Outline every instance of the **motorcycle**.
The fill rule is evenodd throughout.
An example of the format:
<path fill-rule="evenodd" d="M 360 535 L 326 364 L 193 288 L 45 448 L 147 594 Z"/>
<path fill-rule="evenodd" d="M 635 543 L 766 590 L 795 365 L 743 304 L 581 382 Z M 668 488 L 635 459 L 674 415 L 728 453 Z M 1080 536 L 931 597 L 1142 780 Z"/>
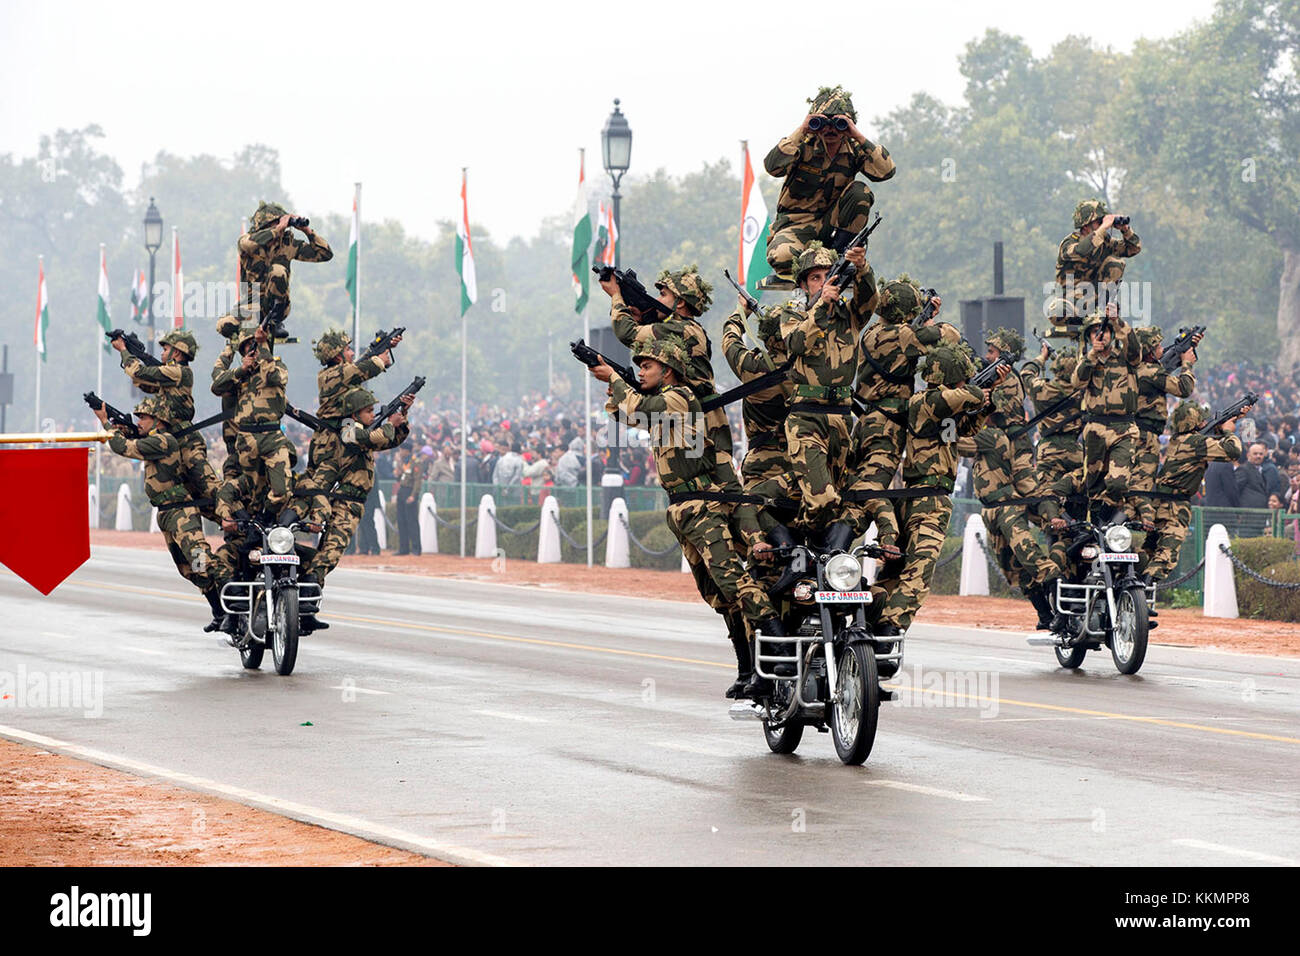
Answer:
<path fill-rule="evenodd" d="M 267 645 L 271 646 L 276 673 L 286 676 L 292 673 L 297 658 L 301 616 L 318 614 L 322 591 L 318 583 L 299 579 L 299 567 L 313 552 L 319 537 L 297 522 L 288 525 L 264 524 L 254 518 L 239 522 L 239 530 L 244 533 L 245 546 L 238 549 L 239 565 L 234 578 L 223 587 L 220 595 L 223 611 L 236 616 L 239 622 L 237 631 L 230 636 L 230 642 L 239 652 L 243 666 L 248 669 L 260 669 Z"/>
<path fill-rule="evenodd" d="M 859 765 L 868 758 L 875 740 L 880 702 L 896 698 L 879 683 L 895 675 L 902 665 L 903 637 L 875 638 L 864 616 L 872 595 L 863 585 L 862 557 L 885 558 L 882 550 L 868 544 L 851 550 L 797 544 L 772 550 L 774 557 L 787 561 L 781 582 L 789 582 L 775 594 L 787 608 L 781 619 L 787 636 L 755 635 L 754 666 L 758 675 L 772 682 L 771 694 L 759 700 L 738 702 L 730 708 L 733 720 L 759 719 L 770 751 L 781 754 L 794 754 L 807 727 L 831 733 L 838 757 L 845 765 Z"/>
<path fill-rule="evenodd" d="M 1060 625 L 1050 636 L 1029 638 L 1030 645 L 1052 645 L 1060 666 L 1074 670 L 1081 666 L 1088 651 L 1109 647 L 1114 664 L 1121 674 L 1136 674 L 1143 664 L 1148 645 L 1149 615 L 1155 604 L 1155 587 L 1140 580 L 1135 573 L 1139 557 L 1132 547 L 1132 529 L 1141 526 L 1118 522 L 1103 525 L 1078 520 L 1068 525 L 1065 532 L 1071 539 L 1067 549 L 1069 573 L 1056 583 L 1055 606 Z"/>

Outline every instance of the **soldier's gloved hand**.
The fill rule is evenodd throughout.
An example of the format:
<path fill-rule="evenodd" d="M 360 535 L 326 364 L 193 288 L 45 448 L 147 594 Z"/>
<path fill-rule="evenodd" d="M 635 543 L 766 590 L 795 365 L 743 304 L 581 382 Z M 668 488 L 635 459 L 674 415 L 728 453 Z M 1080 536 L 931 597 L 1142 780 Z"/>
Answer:
<path fill-rule="evenodd" d="M 124 339 L 119 337 L 112 340 L 111 345 L 114 349 L 120 352 L 126 351 L 126 344 Z"/>
<path fill-rule="evenodd" d="M 611 297 L 618 291 L 618 283 L 611 274 L 609 278 L 599 280 L 600 287 Z"/>
<path fill-rule="evenodd" d="M 1053 531 L 1062 531 L 1066 529 L 1068 525 L 1068 521 L 1063 517 L 1058 516 L 1050 519 L 1050 525 Z"/>

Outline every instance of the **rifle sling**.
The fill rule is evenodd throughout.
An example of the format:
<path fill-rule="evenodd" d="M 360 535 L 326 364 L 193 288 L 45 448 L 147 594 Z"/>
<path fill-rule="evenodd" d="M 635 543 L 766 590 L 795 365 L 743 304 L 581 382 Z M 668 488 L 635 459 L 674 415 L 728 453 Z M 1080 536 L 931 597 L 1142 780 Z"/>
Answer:
<path fill-rule="evenodd" d="M 227 411 L 224 411 L 192 424 L 178 431 L 172 433 L 174 438 L 181 438 L 217 423 L 227 421 L 234 417 L 235 411 L 232 409 Z"/>
<path fill-rule="evenodd" d="M 702 410 L 706 412 L 731 404 L 750 395 L 781 382 L 785 379 L 793 363 L 791 359 L 755 379 L 719 394 L 714 395 L 701 402 Z"/>

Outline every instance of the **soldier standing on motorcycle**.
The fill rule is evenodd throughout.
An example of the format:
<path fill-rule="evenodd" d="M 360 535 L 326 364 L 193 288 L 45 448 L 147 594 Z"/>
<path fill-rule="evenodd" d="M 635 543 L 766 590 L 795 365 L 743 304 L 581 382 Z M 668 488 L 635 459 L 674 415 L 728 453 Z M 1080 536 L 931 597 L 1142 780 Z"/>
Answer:
<path fill-rule="evenodd" d="M 1082 470 L 1084 457 L 1078 440 L 1083 426 L 1081 410 L 1077 396 L 1061 405 L 1065 397 L 1075 395 L 1071 380 L 1077 361 L 1077 350 L 1072 346 L 1060 348 L 1050 360 L 1051 379 L 1047 377 L 1050 349 L 1045 341 L 1039 355 L 1026 361 L 1020 372 L 1021 384 L 1037 415 L 1055 406 L 1060 406 L 1038 422 L 1038 440 L 1035 450 L 1035 462 L 1040 483 L 1045 486 L 1052 484 L 1064 474 Z"/>
<path fill-rule="evenodd" d="M 1137 371 L 1138 394 L 1136 415 L 1139 437 L 1135 455 L 1133 489 L 1140 495 L 1147 495 L 1153 490 L 1160 461 L 1160 435 L 1165 431 L 1168 412 L 1168 395 L 1186 399 L 1194 392 L 1196 382 L 1192 366 L 1196 359 L 1194 347 L 1183 352 L 1180 367 L 1176 374 L 1167 371 L 1160 361 L 1163 355 L 1162 331 L 1157 325 L 1136 329 L 1143 353 L 1143 360 Z M 1201 336 L 1195 336 L 1194 341 L 1199 344 Z"/>

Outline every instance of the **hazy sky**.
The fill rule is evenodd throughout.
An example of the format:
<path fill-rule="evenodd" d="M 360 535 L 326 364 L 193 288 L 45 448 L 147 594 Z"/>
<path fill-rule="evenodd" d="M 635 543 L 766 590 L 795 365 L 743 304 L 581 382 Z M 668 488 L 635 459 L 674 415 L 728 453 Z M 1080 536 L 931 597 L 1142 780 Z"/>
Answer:
<path fill-rule="evenodd" d="M 1170 3 L 1094 0 L 1078 11 L 1037 1 L 819 4 L 814 21 L 794 21 L 794 11 L 815 6 L 757 0 L 725 5 L 673 0 L 613 4 L 484 2 L 420 4 L 377 2 L 118 3 L 0 0 L 0 152 L 33 155 L 41 133 L 98 122 L 130 185 L 138 181 L 140 164 L 161 149 L 183 155 L 209 152 L 226 158 L 246 143 L 261 142 L 280 150 L 284 183 L 304 213 L 348 212 L 353 181 L 362 180 L 365 218 L 398 217 L 411 232 L 428 237 L 458 212 L 459 167 L 469 166 L 471 217 L 499 238 L 533 234 L 543 217 L 572 207 L 579 147 L 587 148 L 589 185 L 609 186 L 599 159 L 599 131 L 617 95 L 633 130 L 632 176 L 661 166 L 680 174 L 722 156 L 738 158 L 740 138 L 749 138 L 757 159 L 798 121 L 818 84 L 842 83 L 853 93 L 866 135 L 873 136 L 872 121 L 924 90 L 948 102 L 958 102 L 964 86 L 955 62 L 965 43 L 992 27 L 1022 35 L 1039 56 L 1073 29 L 1127 51 L 1136 38 L 1168 36 L 1212 12 L 1213 0 Z"/>

